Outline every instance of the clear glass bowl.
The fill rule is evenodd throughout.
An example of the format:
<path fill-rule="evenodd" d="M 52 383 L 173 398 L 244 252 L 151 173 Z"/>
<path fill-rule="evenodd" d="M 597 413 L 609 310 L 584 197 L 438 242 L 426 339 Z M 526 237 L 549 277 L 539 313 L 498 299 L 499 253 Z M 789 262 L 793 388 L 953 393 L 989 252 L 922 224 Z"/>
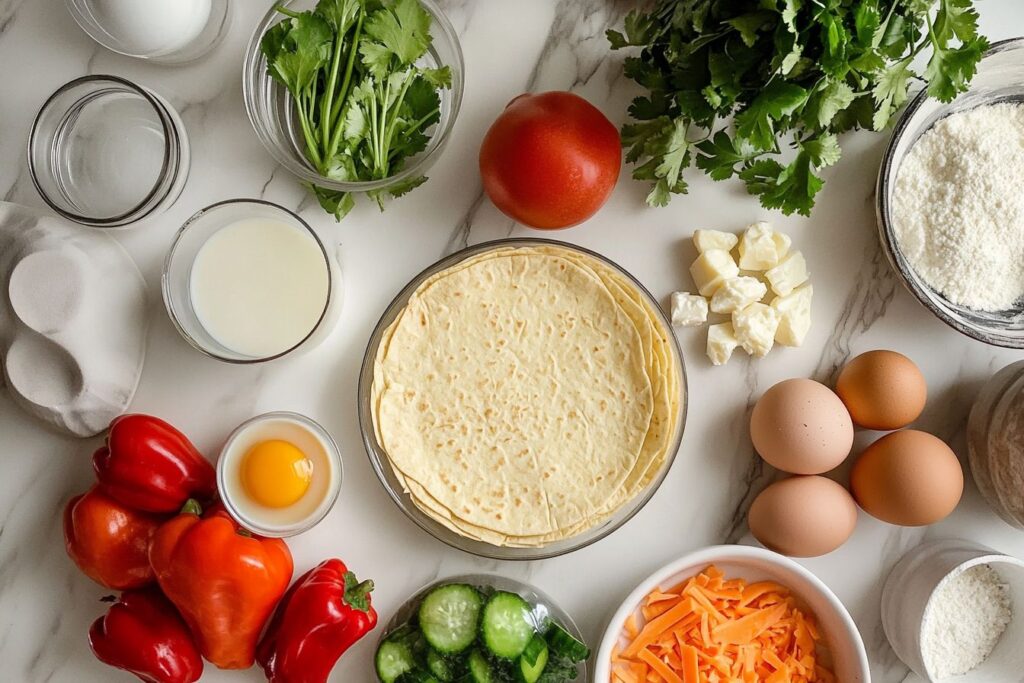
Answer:
<path fill-rule="evenodd" d="M 164 302 L 172 323 L 185 340 L 195 348 L 209 356 L 225 362 L 240 364 L 251 364 L 275 360 L 304 347 L 311 348 L 321 341 L 329 332 L 339 313 L 341 297 L 341 278 L 337 265 L 314 230 L 300 217 L 287 209 L 271 202 L 254 199 L 232 199 L 214 204 L 199 211 L 186 221 L 176 235 L 166 257 L 161 283 Z M 259 357 L 243 355 L 222 345 L 203 326 L 193 306 L 190 283 L 193 264 L 200 250 L 211 236 L 225 226 L 241 220 L 264 217 L 289 224 L 307 232 L 315 241 L 323 255 L 328 275 L 328 289 L 323 311 L 312 328 L 300 341 L 290 348 L 274 355 Z"/>
<path fill-rule="evenodd" d="M 121 227 L 166 210 L 177 199 L 185 185 L 190 169 L 190 147 L 185 127 L 176 111 L 159 94 L 119 77 L 110 75 L 92 75 L 73 80 L 60 87 L 42 106 L 33 123 L 28 142 L 28 166 L 33 183 L 42 198 L 52 209 L 70 220 L 95 227 Z"/>
<path fill-rule="evenodd" d="M 924 306 L 945 323 L 963 334 L 991 345 L 1013 348 L 1024 348 L 1024 301 L 1020 301 L 1011 309 L 992 313 L 975 311 L 952 303 L 929 285 L 916 273 L 901 251 L 893 229 L 891 204 L 897 175 L 902 162 L 915 142 L 939 120 L 953 113 L 1000 102 L 1024 103 L 1024 38 L 994 43 L 980 63 L 969 90 L 950 103 L 942 103 L 921 92 L 909 104 L 898 120 L 883 157 L 876 189 L 877 223 L 883 248 L 893 268 L 908 289 Z"/>
<path fill-rule="evenodd" d="M 193 25 L 192 21 L 184 20 L 181 27 L 194 31 L 192 38 L 181 44 L 168 41 L 171 36 L 181 34 L 162 32 L 150 37 L 164 42 L 151 45 L 133 41 L 122 34 L 125 29 L 106 25 L 109 21 L 93 0 L 65 0 L 68 11 L 81 28 L 95 41 L 109 50 L 127 56 L 164 64 L 180 65 L 194 61 L 205 55 L 219 43 L 230 27 L 231 19 L 231 0 L 210 0 L 208 17 L 201 28 Z"/>
<path fill-rule="evenodd" d="M 218 490 L 221 500 L 230 516 L 246 529 L 263 537 L 282 538 L 291 537 L 307 531 L 324 519 L 336 503 L 343 482 L 343 464 L 340 450 L 332 437 L 319 423 L 301 414 L 283 411 L 266 413 L 252 418 L 243 423 L 231 433 L 221 450 L 216 469 Z M 307 456 L 320 463 L 321 480 L 310 485 L 310 491 L 318 492 L 321 497 L 315 506 L 306 505 L 307 515 L 296 521 L 283 520 L 280 511 L 265 509 L 255 515 L 245 510 L 247 506 L 234 499 L 233 492 L 242 490 L 238 468 L 249 446 L 271 439 L 283 439 L 300 448 Z"/>
<path fill-rule="evenodd" d="M 363 441 L 374 470 L 391 498 L 412 521 L 439 540 L 452 547 L 478 556 L 502 560 L 538 560 L 560 556 L 586 547 L 613 533 L 642 509 L 658 489 L 671 467 L 681 444 L 688 406 L 687 378 L 683 357 L 669 320 L 656 300 L 638 280 L 612 261 L 592 251 L 560 241 L 536 238 L 522 238 L 491 241 L 470 247 L 440 260 L 416 276 L 396 297 L 385 311 L 370 338 L 360 373 L 358 392 L 358 412 Z M 459 535 L 428 516 L 419 509 L 396 476 L 385 452 L 377 439 L 370 404 L 375 359 L 383 334 L 405 307 L 410 297 L 423 281 L 437 273 L 484 252 L 499 248 L 531 246 L 555 246 L 576 251 L 601 261 L 627 278 L 658 312 L 661 324 L 671 342 L 669 346 L 676 362 L 681 396 L 676 432 L 671 439 L 671 445 L 664 463 L 651 484 L 604 522 L 572 537 L 537 548 L 522 548 L 498 546 Z"/>
<path fill-rule="evenodd" d="M 557 605 L 553 599 L 539 589 L 516 579 L 491 574 L 465 574 L 437 580 L 423 587 L 403 603 L 387 623 L 377 642 L 378 647 L 392 633 L 412 620 L 416 615 L 419 606 L 425 596 L 437 586 L 455 583 L 462 583 L 481 588 L 488 588 L 515 593 L 534 606 L 533 615 L 535 622 L 539 627 L 549 618 L 561 624 L 570 634 L 581 642 L 585 642 L 579 628 L 568 614 Z M 579 674 L 577 680 L 581 683 L 588 681 L 587 662 L 580 662 L 577 668 Z"/>
<path fill-rule="evenodd" d="M 422 60 L 429 67 L 449 66 L 453 82 L 450 88 L 440 90 L 440 120 L 433 128 L 428 145 L 422 153 L 407 161 L 401 172 L 381 180 L 353 182 L 342 182 L 321 176 L 306 157 L 304 141 L 291 97 L 285 88 L 268 76 L 266 59 L 259 48 L 263 34 L 285 17 L 272 7 L 256 28 L 246 51 L 243 67 L 243 96 L 250 121 L 260 141 L 275 160 L 300 180 L 331 190 L 358 193 L 381 190 L 423 174 L 436 159 L 447 142 L 461 107 L 464 88 L 464 64 L 462 51 L 455 30 L 435 0 L 419 0 L 432 17 L 431 34 L 434 42 Z M 313 9 L 315 0 L 286 0 L 275 5 L 298 11 Z"/>

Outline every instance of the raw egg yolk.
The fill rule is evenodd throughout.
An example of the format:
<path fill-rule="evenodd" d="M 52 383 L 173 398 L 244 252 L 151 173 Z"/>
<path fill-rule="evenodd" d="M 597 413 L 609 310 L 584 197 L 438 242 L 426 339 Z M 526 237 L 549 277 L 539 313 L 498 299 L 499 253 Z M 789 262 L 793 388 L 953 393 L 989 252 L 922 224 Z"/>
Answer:
<path fill-rule="evenodd" d="M 241 464 L 241 480 L 246 493 L 256 502 L 264 506 L 275 508 L 283 508 L 294 504 L 301 499 L 308 489 L 312 475 L 312 463 L 299 448 L 288 442 L 277 440 L 271 440 L 257 444 L 246 453 Z"/>

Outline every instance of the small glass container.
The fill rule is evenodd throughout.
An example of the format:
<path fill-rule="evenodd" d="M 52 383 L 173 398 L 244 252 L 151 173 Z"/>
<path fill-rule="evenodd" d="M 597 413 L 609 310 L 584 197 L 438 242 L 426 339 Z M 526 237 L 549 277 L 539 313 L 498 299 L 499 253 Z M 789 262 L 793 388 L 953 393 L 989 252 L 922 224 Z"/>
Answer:
<path fill-rule="evenodd" d="M 952 102 L 944 103 L 927 96 L 927 91 L 923 89 L 911 100 L 895 124 L 891 138 L 883 155 L 876 188 L 876 216 L 882 247 L 898 277 L 912 294 L 934 315 L 950 327 L 967 336 L 991 345 L 1019 349 L 1024 348 L 1024 301 L 1019 301 L 1009 309 L 997 312 L 976 311 L 954 303 L 930 285 L 916 272 L 901 248 L 893 225 L 892 202 L 900 167 L 916 141 L 941 119 L 951 114 L 998 103 L 1024 103 L 1024 38 L 1015 38 L 994 43 L 978 64 L 977 73 L 966 92 L 960 94 Z M 978 268 L 986 268 L 985 263 L 979 263 Z"/>
<path fill-rule="evenodd" d="M 967 540 L 957 539 L 943 539 L 926 543 L 911 550 L 897 563 L 884 584 L 881 601 L 881 615 L 884 632 L 897 656 L 927 683 L 995 683 L 1019 681 L 1024 665 L 1024 650 L 1020 646 L 1024 637 L 1024 561 Z M 1013 618 L 988 657 L 975 668 L 962 675 L 945 678 L 936 677 L 929 668 L 924 653 L 925 628 L 935 609 L 934 597 L 945 583 L 967 570 L 982 565 L 987 565 L 999 574 L 1001 581 L 1007 585 L 1012 603 Z M 973 616 L 968 605 L 962 618 L 968 622 Z"/>
<path fill-rule="evenodd" d="M 435 0 L 419 0 L 431 17 L 432 45 L 422 59 L 424 66 L 435 68 L 448 66 L 451 72 L 451 87 L 440 89 L 440 120 L 429 132 L 430 140 L 425 150 L 407 162 L 399 173 L 380 180 L 348 182 L 335 180 L 321 176 L 306 156 L 305 145 L 294 103 L 287 90 L 267 74 L 267 61 L 260 48 L 261 39 L 268 30 L 285 18 L 275 7 L 283 7 L 296 12 L 311 9 L 317 4 L 312 0 L 284 0 L 271 7 L 254 32 L 246 51 L 243 66 L 243 96 L 249 119 L 260 141 L 277 163 L 304 182 L 335 191 L 361 193 L 379 191 L 422 175 L 439 156 L 450 136 L 461 107 L 465 82 L 463 54 L 455 29 Z"/>
<path fill-rule="evenodd" d="M 341 278 L 340 269 L 314 230 L 298 215 L 274 203 L 255 199 L 233 199 L 214 204 L 199 211 L 186 221 L 175 236 L 165 261 L 161 284 L 163 297 L 170 319 L 179 332 L 193 347 L 218 360 L 239 364 L 252 364 L 274 360 L 294 352 L 300 348 L 308 349 L 317 345 L 328 335 L 341 310 Z M 308 233 L 319 248 L 327 274 L 327 293 L 323 309 L 312 328 L 292 347 L 271 355 L 256 357 L 242 354 L 225 346 L 206 330 L 196 311 L 192 297 L 191 281 L 193 265 L 201 249 L 212 236 L 221 229 L 237 221 L 264 218 L 288 224 Z"/>
<path fill-rule="evenodd" d="M 336 502 L 342 485 L 343 465 L 339 448 L 329 433 L 314 420 L 296 413 L 283 411 L 263 414 L 246 421 L 231 433 L 221 451 L 217 464 L 217 480 L 219 496 L 230 516 L 247 530 L 265 537 L 280 538 L 295 536 L 312 528 L 326 517 Z M 303 497 L 293 505 L 282 509 L 267 508 L 245 498 L 241 480 L 241 463 L 248 451 L 257 444 L 268 440 L 283 440 L 297 447 L 312 462 L 312 476 L 309 488 Z"/>
<path fill-rule="evenodd" d="M 1024 361 L 1017 361 L 999 371 L 983 387 L 970 413 L 967 431 L 967 441 L 971 471 L 980 492 L 995 512 L 1009 524 L 1024 531 Z"/>
<path fill-rule="evenodd" d="M 117 76 L 95 75 L 76 79 L 59 88 L 43 105 L 33 122 L 28 145 L 28 161 L 31 178 L 42 199 L 54 210 L 70 220 L 95 227 L 120 227 L 162 212 L 178 198 L 186 182 L 190 166 L 190 149 L 185 127 L 176 111 L 159 94 Z"/>
<path fill-rule="evenodd" d="M 165 64 L 184 64 L 200 58 L 214 48 L 228 31 L 231 21 L 231 0 L 147 0 L 143 3 L 138 0 L 66 0 L 67 9 L 77 23 L 92 39 L 109 50 L 127 56 Z"/>

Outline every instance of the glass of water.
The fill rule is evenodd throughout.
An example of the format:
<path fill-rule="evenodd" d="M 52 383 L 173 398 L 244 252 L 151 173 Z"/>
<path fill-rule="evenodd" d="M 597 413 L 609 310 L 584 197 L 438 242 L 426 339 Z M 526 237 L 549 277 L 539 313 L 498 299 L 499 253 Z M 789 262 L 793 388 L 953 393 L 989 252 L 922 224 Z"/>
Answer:
<path fill-rule="evenodd" d="M 176 111 L 158 94 L 119 77 L 107 75 L 94 75 L 76 79 L 59 88 L 46 102 L 36 116 L 29 139 L 28 158 L 31 178 L 40 195 L 51 208 L 68 219 L 96 227 L 120 227 L 162 212 L 178 198 L 187 180 L 190 163 L 189 143 L 184 125 Z"/>

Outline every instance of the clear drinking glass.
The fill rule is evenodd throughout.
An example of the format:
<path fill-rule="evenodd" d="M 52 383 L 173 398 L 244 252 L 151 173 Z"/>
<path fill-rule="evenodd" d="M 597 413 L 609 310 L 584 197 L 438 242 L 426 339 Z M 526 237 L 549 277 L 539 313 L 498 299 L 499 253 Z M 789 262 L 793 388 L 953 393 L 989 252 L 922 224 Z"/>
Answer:
<path fill-rule="evenodd" d="M 97 227 L 123 226 L 163 211 L 175 201 L 184 187 L 190 168 L 190 151 L 186 130 L 177 112 L 159 94 L 117 76 L 95 75 L 76 79 L 59 88 L 43 105 L 33 123 L 28 146 L 28 161 L 31 178 L 42 199 L 54 210 L 70 220 Z"/>
<path fill-rule="evenodd" d="M 180 228 L 173 241 L 165 261 L 161 284 L 164 301 L 171 321 L 182 336 L 195 348 L 212 357 L 229 363 L 248 364 L 264 362 L 283 357 L 302 347 L 312 348 L 326 337 L 340 313 L 341 301 L 341 278 L 340 269 L 314 230 L 299 216 L 279 205 L 259 199 L 232 199 L 215 204 L 198 211 Z M 213 234 L 232 223 L 253 218 L 267 218 L 294 226 L 308 233 L 320 248 L 328 278 L 328 290 L 323 310 L 314 325 L 302 339 L 292 347 L 274 355 L 258 357 L 244 355 L 226 347 L 211 335 L 202 324 L 194 307 L 191 291 L 191 277 L 193 265 L 199 252 Z"/>
<path fill-rule="evenodd" d="M 155 34 L 136 33 L 132 36 L 128 26 L 117 26 L 101 0 L 65 0 L 68 11 L 81 28 L 96 42 L 114 52 L 128 56 L 165 64 L 184 64 L 202 57 L 216 46 L 227 32 L 231 22 L 231 5 L 229 0 L 193 0 L 189 2 L 181 2 L 178 6 L 183 12 L 192 8 L 196 14 L 191 18 L 178 16 L 174 26 Z M 151 19 L 146 27 L 151 31 L 154 27 Z"/>

